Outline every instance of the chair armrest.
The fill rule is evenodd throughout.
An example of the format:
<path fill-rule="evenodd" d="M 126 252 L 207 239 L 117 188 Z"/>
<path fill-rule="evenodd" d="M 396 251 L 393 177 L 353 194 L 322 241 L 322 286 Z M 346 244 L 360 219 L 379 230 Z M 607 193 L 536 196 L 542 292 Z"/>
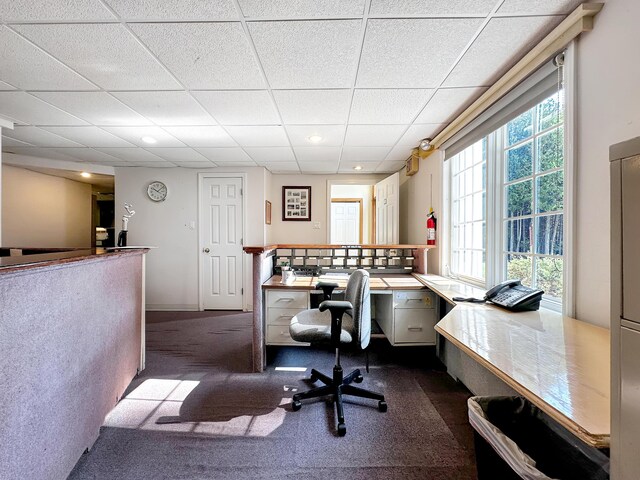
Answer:
<path fill-rule="evenodd" d="M 331 298 L 333 290 L 339 286 L 337 283 L 329 282 L 321 282 L 323 281 L 316 283 L 316 288 L 318 289 L 322 289 L 323 293 L 323 300 L 331 300 Z"/>
<path fill-rule="evenodd" d="M 329 310 L 331 314 L 331 342 L 333 346 L 338 347 L 340 342 L 342 319 L 345 312 L 353 308 L 351 302 L 345 301 L 340 301 L 324 300 L 319 306 L 319 311 L 324 311 Z"/>

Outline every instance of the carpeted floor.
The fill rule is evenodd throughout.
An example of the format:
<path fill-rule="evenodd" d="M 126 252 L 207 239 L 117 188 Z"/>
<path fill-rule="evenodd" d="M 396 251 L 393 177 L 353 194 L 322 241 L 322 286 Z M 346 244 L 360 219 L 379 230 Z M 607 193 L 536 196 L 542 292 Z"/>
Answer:
<path fill-rule="evenodd" d="M 69 479 L 289 479 L 476 479 L 472 432 L 466 417 L 466 400 L 470 394 L 447 375 L 429 348 L 391 348 L 384 339 L 374 340 L 371 347 L 371 370 L 361 386 L 386 394 L 389 410 L 380 414 L 374 401 L 345 398 L 346 437 L 338 437 L 335 432 L 336 421 L 333 407 L 324 401 L 305 404 L 299 412 L 290 411 L 291 394 L 311 387 L 304 379 L 312 366 L 330 375 L 334 359 L 333 352 L 291 347 L 269 349 L 269 365 L 266 373 L 256 374 L 250 372 L 251 332 L 251 314 L 232 312 L 149 312 L 147 318 L 147 368 L 132 382 L 124 397 L 106 419 L 99 438 L 91 450 L 80 459 Z M 344 354 L 342 363 L 346 372 L 365 363 L 361 354 Z"/>

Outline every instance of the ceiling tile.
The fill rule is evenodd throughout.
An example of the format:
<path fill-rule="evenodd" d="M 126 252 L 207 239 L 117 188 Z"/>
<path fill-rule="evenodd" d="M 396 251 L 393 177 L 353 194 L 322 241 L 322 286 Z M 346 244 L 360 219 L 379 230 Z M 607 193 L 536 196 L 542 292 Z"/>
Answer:
<path fill-rule="evenodd" d="M 175 168 L 175 164 L 165 161 L 159 160 L 157 161 L 134 161 L 130 162 L 131 166 L 137 167 L 152 168 Z"/>
<path fill-rule="evenodd" d="M 86 125 L 86 122 L 59 109 L 31 95 L 24 92 L 0 92 L 0 103 L 3 116 L 11 118 L 22 123 L 37 125 Z"/>
<path fill-rule="evenodd" d="M 368 162 L 346 161 L 342 160 L 339 166 L 338 173 L 362 174 L 365 173 L 372 173 L 376 171 L 376 167 L 378 166 L 380 162 Z M 353 170 L 357 166 L 362 168 L 359 170 Z"/>
<path fill-rule="evenodd" d="M 156 126 L 124 126 L 122 127 L 104 127 L 105 130 L 135 145 L 143 147 L 148 147 L 151 145 L 142 140 L 143 137 L 151 137 L 157 141 L 152 145 L 155 147 L 184 147 L 184 144 L 161 128 Z"/>
<path fill-rule="evenodd" d="M 371 162 L 379 162 L 385 159 L 386 155 L 390 151 L 390 147 L 343 147 L 341 162 L 341 167 L 343 162 L 362 162 L 366 163 Z"/>
<path fill-rule="evenodd" d="M 347 146 L 393 146 L 398 140 L 408 127 L 407 125 L 348 125 L 344 145 Z"/>
<path fill-rule="evenodd" d="M 343 141 L 345 130 L 345 125 L 297 125 L 286 127 L 292 146 L 312 147 L 319 146 L 341 146 Z M 312 136 L 318 136 L 322 138 L 318 141 L 312 142 L 308 138 Z"/>
<path fill-rule="evenodd" d="M 172 23 L 170 24 L 143 24 L 131 25 L 132 29 L 171 71 L 190 89 L 260 89 L 265 87 L 263 80 L 249 43 L 240 23 Z"/>
<path fill-rule="evenodd" d="M 3 148 L 6 147 L 23 147 L 34 146 L 34 145 L 11 138 L 3 135 L 2 137 L 1 144 Z M 6 129 L 5 132 L 6 134 Z"/>
<path fill-rule="evenodd" d="M 499 9 L 497 14 L 522 15 L 534 15 L 567 14 L 574 10 L 579 4 L 583 3 L 583 0 L 537 0 L 533 2 L 529 0 L 506 0 Z"/>
<path fill-rule="evenodd" d="M 94 90 L 98 88 L 33 45 L 3 25 L 0 29 L 0 63 L 2 67 L 0 74 L 3 80 L 24 90 L 42 89 L 59 90 Z"/>
<path fill-rule="evenodd" d="M 453 119 L 487 89 L 485 88 L 447 88 L 443 89 L 438 89 L 429 102 L 417 118 L 414 123 L 448 123 Z"/>
<path fill-rule="evenodd" d="M 19 25 L 12 27 L 78 72 L 105 89 L 122 90 L 152 90 L 175 89 L 180 87 L 171 76 L 140 44 L 121 24 L 67 24 L 63 25 Z"/>
<path fill-rule="evenodd" d="M 194 168 L 199 169 L 214 168 L 216 165 L 213 163 L 208 161 L 206 162 L 171 162 L 174 164 L 178 167 L 187 168 Z"/>
<path fill-rule="evenodd" d="M 376 173 L 393 173 L 397 172 L 405 167 L 405 161 L 383 161 L 378 165 L 376 169 Z"/>
<path fill-rule="evenodd" d="M 225 130 L 218 126 L 176 126 L 174 127 L 164 127 L 166 131 L 190 147 L 226 147 L 237 146 L 234 141 Z"/>
<path fill-rule="evenodd" d="M 0 91 L 6 91 L 15 90 L 15 87 L 12 86 L 4 82 L 0 81 Z"/>
<path fill-rule="evenodd" d="M 182 147 L 184 148 L 145 148 L 146 150 L 163 159 L 172 162 L 196 162 L 211 163 L 208 159 L 196 151 L 190 148 Z"/>
<path fill-rule="evenodd" d="M 281 126 L 230 126 L 225 128 L 231 136 L 242 146 L 252 147 L 265 146 L 288 146 L 289 144 L 284 128 Z"/>
<path fill-rule="evenodd" d="M 431 87 L 438 86 L 459 55 L 480 26 L 483 20 L 466 18 L 454 19 L 373 19 L 368 21 L 367 31 L 361 57 L 357 81 L 357 87 L 388 87 L 392 88 Z"/>
<path fill-rule="evenodd" d="M 295 163 L 296 159 L 292 150 L 290 147 L 260 147 L 258 148 L 245 148 L 245 150 L 258 165 L 263 165 L 276 162 L 279 163 Z"/>
<path fill-rule="evenodd" d="M 335 20 L 333 21 L 319 21 L 257 22 L 249 24 L 249 29 L 271 88 L 331 88 L 350 87 L 353 82 L 354 69 L 358 58 L 360 44 L 361 20 Z"/>
<path fill-rule="evenodd" d="M 304 163 L 300 162 L 300 170 L 302 174 L 336 174 L 338 171 L 338 167 L 339 163 L 337 160 L 330 162 L 326 161 L 322 163 Z"/>
<path fill-rule="evenodd" d="M 129 162 L 162 162 L 163 160 L 159 157 L 142 148 L 97 148 L 98 151 Z"/>
<path fill-rule="evenodd" d="M 260 0 L 239 0 L 240 5 L 245 18 L 308 18 L 346 16 L 362 16 L 364 12 L 364 0 L 318 0 L 314 1 L 302 0 L 272 0 L 268 1 Z"/>
<path fill-rule="evenodd" d="M 351 91 L 344 89 L 336 90 L 274 90 L 273 93 L 281 115 L 285 124 L 346 124 L 351 96 Z"/>
<path fill-rule="evenodd" d="M 36 92 L 32 93 L 39 98 L 95 125 L 151 125 L 150 121 L 141 116 L 113 97 L 105 92 Z"/>
<path fill-rule="evenodd" d="M 429 138 L 434 138 L 447 124 L 415 124 L 410 126 L 406 133 L 402 136 L 398 142 L 398 145 L 405 146 L 416 147 L 422 139 Z"/>
<path fill-rule="evenodd" d="M 217 162 L 218 167 L 255 167 L 258 165 L 253 161 L 244 161 L 232 162 L 228 162 L 220 161 L 222 162 Z"/>
<path fill-rule="evenodd" d="M 37 127 L 29 126 L 17 126 L 12 130 L 7 130 L 4 134 L 8 137 L 37 146 L 44 147 L 81 147 L 81 145 L 75 142 L 66 139 Z"/>
<path fill-rule="evenodd" d="M 227 147 L 225 148 L 197 148 L 196 150 L 201 154 L 214 163 L 221 162 L 245 162 L 253 160 L 240 147 Z"/>
<path fill-rule="evenodd" d="M 417 145 L 413 144 L 411 145 L 399 145 L 393 148 L 388 154 L 384 160 L 385 162 L 389 162 L 404 161 L 411 155 L 413 148 Z"/>
<path fill-rule="evenodd" d="M 124 162 L 114 157 L 90 148 L 55 148 L 54 150 L 59 153 L 72 157 L 85 162 L 106 165 L 120 164 Z"/>
<path fill-rule="evenodd" d="M 552 28 L 560 21 L 562 17 L 557 17 L 557 23 L 548 17 L 511 17 L 509 18 L 493 18 L 488 24 L 453 70 L 444 83 L 447 87 L 470 86 L 489 86 L 530 49 Z"/>
<path fill-rule="evenodd" d="M 411 15 L 426 17 L 437 15 L 488 15 L 496 3 L 496 0 L 450 0 L 444 1 L 422 0 L 395 0 L 391 2 L 388 0 L 372 0 L 370 10 L 369 16 L 384 15 L 404 16 Z"/>
<path fill-rule="evenodd" d="M 216 125 L 215 120 L 185 91 L 155 91 L 153 92 L 114 92 L 113 95 L 131 108 L 158 125 Z"/>
<path fill-rule="evenodd" d="M 156 21 L 160 20 L 173 21 L 211 21 L 238 20 L 238 13 L 232 0 L 203 1 L 197 0 L 107 0 L 110 5 L 122 19 L 129 21 Z"/>
<path fill-rule="evenodd" d="M 300 171 L 298 164 L 295 162 L 275 162 L 264 165 L 268 170 L 275 174 L 286 174 L 299 173 Z"/>
<path fill-rule="evenodd" d="M 19 155 L 23 155 L 43 158 L 56 160 L 69 161 L 78 161 L 78 159 L 72 157 L 58 152 L 51 148 L 33 147 L 9 147 L 3 148 L 3 152 L 12 153 Z"/>
<path fill-rule="evenodd" d="M 114 20 L 114 16 L 109 11 L 99 0 L 68 0 L 64 1 L 56 0 L 13 0 L 0 2 L 0 20 L 4 22 L 17 21 L 83 21 Z"/>
<path fill-rule="evenodd" d="M 130 143 L 125 141 L 120 138 L 113 135 L 100 128 L 93 126 L 83 126 L 81 127 L 44 127 L 43 129 L 83 145 L 90 147 L 130 147 L 135 146 Z"/>
<path fill-rule="evenodd" d="M 340 159 L 341 151 L 341 147 L 295 147 L 294 149 L 296 157 L 302 167 L 302 163 L 310 163 L 314 162 L 320 164 L 326 162 L 331 163 L 335 163 L 335 170 Z"/>
<path fill-rule="evenodd" d="M 194 96 L 221 125 L 277 125 L 281 122 L 268 91 L 264 90 L 240 90 L 238 91 L 209 91 L 191 92 Z"/>
<path fill-rule="evenodd" d="M 423 89 L 355 89 L 349 123 L 354 124 L 407 124 L 411 123 L 431 94 L 433 90 Z"/>

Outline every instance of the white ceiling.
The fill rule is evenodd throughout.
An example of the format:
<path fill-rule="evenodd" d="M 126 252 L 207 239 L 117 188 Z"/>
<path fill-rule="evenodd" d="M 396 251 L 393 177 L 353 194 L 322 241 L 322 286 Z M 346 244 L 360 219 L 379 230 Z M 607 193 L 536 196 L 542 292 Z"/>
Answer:
<path fill-rule="evenodd" d="M 354 165 L 363 165 L 362 172 L 396 172 L 421 139 L 434 136 L 581 2 L 574 0 L 274 0 L 14 0 L 0 2 L 0 115 L 16 122 L 15 130 L 3 129 L 3 152 L 107 165 L 200 168 L 218 166 L 263 166 L 276 173 L 353 173 Z M 147 135 L 158 141 L 152 146 L 140 140 Z M 311 135 L 323 138 L 311 144 Z"/>

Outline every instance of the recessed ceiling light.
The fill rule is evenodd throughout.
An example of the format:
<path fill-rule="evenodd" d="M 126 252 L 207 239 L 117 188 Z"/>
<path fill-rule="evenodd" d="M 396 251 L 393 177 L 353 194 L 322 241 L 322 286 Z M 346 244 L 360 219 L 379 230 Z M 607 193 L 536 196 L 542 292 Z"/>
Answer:
<path fill-rule="evenodd" d="M 82 171 L 81 176 L 85 178 L 90 178 L 91 176 L 91 174 L 87 172 L 83 172 Z"/>
<path fill-rule="evenodd" d="M 150 136 L 144 136 L 140 139 L 144 142 L 149 144 L 153 144 L 157 143 L 157 140 L 154 138 Z"/>
<path fill-rule="evenodd" d="M 357 171 L 363 170 L 362 169 L 363 167 L 361 165 L 357 165 L 352 168 Z"/>
<path fill-rule="evenodd" d="M 322 137 L 318 135 L 313 135 L 306 138 L 312 143 L 317 143 L 321 141 L 322 139 Z"/>

